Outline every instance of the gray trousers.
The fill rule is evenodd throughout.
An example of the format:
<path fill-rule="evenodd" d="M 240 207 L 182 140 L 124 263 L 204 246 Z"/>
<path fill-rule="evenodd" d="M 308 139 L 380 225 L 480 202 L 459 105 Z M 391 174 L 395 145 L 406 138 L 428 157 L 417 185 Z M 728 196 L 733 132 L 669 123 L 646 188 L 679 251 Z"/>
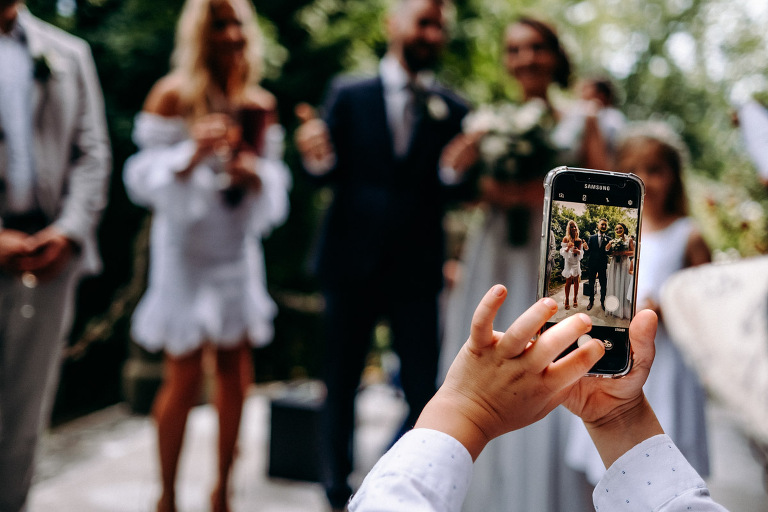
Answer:
<path fill-rule="evenodd" d="M 47 426 L 57 386 L 62 352 L 72 322 L 76 287 L 78 282 L 77 261 L 71 261 L 68 267 L 52 281 L 40 282 L 33 288 L 24 285 L 20 278 L 0 273 L 0 512 L 18 512 L 23 509 L 29 489 L 34 468 L 35 453 L 40 434 Z"/>

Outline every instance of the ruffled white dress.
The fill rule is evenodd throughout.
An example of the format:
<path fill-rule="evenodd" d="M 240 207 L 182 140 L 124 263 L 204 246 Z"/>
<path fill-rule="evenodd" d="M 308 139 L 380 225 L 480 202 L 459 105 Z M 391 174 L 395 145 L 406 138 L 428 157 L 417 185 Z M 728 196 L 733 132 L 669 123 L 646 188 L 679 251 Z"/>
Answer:
<path fill-rule="evenodd" d="M 644 392 L 664 430 L 672 439 L 699 474 L 705 477 L 709 474 L 709 461 L 705 412 L 706 396 L 695 373 L 687 366 L 664 326 L 661 322 L 655 339 L 656 353 L 650 374 L 644 387 Z M 638 272 L 637 297 L 639 306 L 648 299 L 660 304 L 660 292 L 668 278 L 683 268 L 686 245 L 693 228 L 692 220 L 682 217 L 663 230 L 652 232 L 643 232 Z M 596 484 L 605 472 L 605 468 L 582 422 L 574 417 L 566 455 L 569 466 L 584 472 L 592 483 Z"/>
<path fill-rule="evenodd" d="M 186 167 L 195 150 L 195 143 L 189 137 L 186 122 L 180 118 L 167 118 L 143 112 L 136 117 L 133 138 L 140 150 L 125 163 L 124 181 L 128 195 L 134 203 L 149 208 L 153 213 L 150 244 L 149 286 L 134 312 L 131 333 L 136 342 L 150 351 L 163 350 L 172 355 L 184 355 L 209 342 L 223 348 L 233 348 L 246 337 L 254 347 L 270 343 L 273 333 L 273 319 L 278 309 L 267 292 L 261 239 L 287 218 L 291 175 L 282 161 L 283 129 L 276 125 L 268 130 L 264 155 L 258 159 L 258 171 L 262 184 L 260 191 L 249 191 L 235 207 L 223 201 L 220 180 L 215 171 L 217 162 L 211 158 L 198 165 L 186 179 L 178 179 L 176 172 Z"/>
<path fill-rule="evenodd" d="M 629 319 L 631 315 L 631 289 L 634 278 L 629 272 L 630 268 L 630 261 L 629 256 L 612 256 L 607 269 L 606 292 L 606 303 L 609 308 L 612 301 L 617 308 L 606 311 L 608 315 L 622 319 Z"/>
<path fill-rule="evenodd" d="M 572 277 L 581 277 L 581 272 L 580 261 L 583 259 L 583 251 L 581 251 L 577 254 L 572 250 L 568 250 L 568 243 L 562 241 L 560 252 L 561 255 L 564 259 L 564 265 L 562 273 L 563 277 L 567 278 Z"/>

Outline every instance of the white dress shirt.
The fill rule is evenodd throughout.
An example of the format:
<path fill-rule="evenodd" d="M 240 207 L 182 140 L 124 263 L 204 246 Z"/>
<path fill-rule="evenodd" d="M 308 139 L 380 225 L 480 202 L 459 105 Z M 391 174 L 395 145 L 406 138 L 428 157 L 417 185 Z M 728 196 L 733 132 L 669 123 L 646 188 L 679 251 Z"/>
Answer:
<path fill-rule="evenodd" d="M 472 474 L 472 458 L 461 443 L 444 433 L 427 429 L 414 429 L 406 434 L 383 456 L 365 479 L 361 487 L 348 504 L 350 512 L 460 512 Z M 596 487 L 593 496 L 596 511 L 625 512 L 643 511 L 670 512 L 693 510 L 700 512 L 728 512 L 724 508 L 713 501 L 703 480 L 689 464 L 667 435 L 659 435 L 642 442 L 620 457 L 608 470 Z"/>
<path fill-rule="evenodd" d="M 7 173 L 5 177 L 7 190 L 5 210 L 10 213 L 26 213 L 34 208 L 34 174 L 32 140 L 33 141 L 31 92 L 33 85 L 33 61 L 28 48 L 22 26 L 17 22 L 8 34 L 0 32 L 0 67 L 5 70 L 0 74 L 0 123 L 7 147 Z"/>

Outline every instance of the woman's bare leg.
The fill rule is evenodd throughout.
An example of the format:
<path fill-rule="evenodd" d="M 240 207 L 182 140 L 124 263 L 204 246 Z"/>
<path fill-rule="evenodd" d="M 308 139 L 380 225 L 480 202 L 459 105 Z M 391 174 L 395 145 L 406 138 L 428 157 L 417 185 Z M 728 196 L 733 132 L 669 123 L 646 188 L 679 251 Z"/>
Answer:
<path fill-rule="evenodd" d="M 577 301 L 579 289 L 579 277 L 575 275 L 572 279 L 573 283 L 573 306 L 574 308 L 578 307 L 578 303 Z"/>
<path fill-rule="evenodd" d="M 158 512 L 175 512 L 175 482 L 188 414 L 190 410 L 199 401 L 202 377 L 201 360 L 201 351 L 198 350 L 190 355 L 182 357 L 174 357 L 166 355 L 164 381 L 155 399 L 152 411 L 157 427 L 162 493 L 157 508 Z"/>
<path fill-rule="evenodd" d="M 216 357 L 216 388 L 214 402 L 219 412 L 218 471 L 218 480 L 212 496 L 212 512 L 228 512 L 228 483 L 232 468 L 241 418 L 246 387 L 244 383 L 244 357 L 250 357 L 250 353 L 245 345 L 235 349 L 225 350 L 217 350 Z"/>
<path fill-rule="evenodd" d="M 569 309 L 569 298 L 572 279 L 571 277 L 567 277 L 565 281 L 565 300 L 564 304 L 566 309 Z"/>

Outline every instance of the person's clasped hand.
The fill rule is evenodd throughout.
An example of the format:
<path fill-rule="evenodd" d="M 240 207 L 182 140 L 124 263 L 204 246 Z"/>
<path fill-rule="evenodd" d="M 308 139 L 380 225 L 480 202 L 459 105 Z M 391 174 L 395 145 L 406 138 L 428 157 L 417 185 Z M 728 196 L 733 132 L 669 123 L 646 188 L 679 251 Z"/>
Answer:
<path fill-rule="evenodd" d="M 44 281 L 56 277 L 64 268 L 70 260 L 76 248 L 75 244 L 55 227 L 50 226 L 32 235 L 9 229 L 5 229 L 0 232 L 0 267 L 5 271 L 15 275 L 20 275 L 26 272 L 32 273 L 39 279 Z"/>
<path fill-rule="evenodd" d="M 461 441 L 475 459 L 490 439 L 533 423 L 544 417 L 567 397 L 570 389 L 604 354 L 604 346 L 599 340 L 593 339 L 559 360 L 554 360 L 576 339 L 590 330 L 592 326 L 590 318 L 584 314 L 577 314 L 553 326 L 533 341 L 542 326 L 557 310 L 557 303 L 551 298 L 542 298 L 516 320 L 505 332 L 493 331 L 493 319 L 508 293 L 505 287 L 496 284 L 484 297 L 474 314 L 469 338 L 456 358 L 447 375 L 445 382 L 425 408 L 416 425 L 417 428 L 436 428 Z M 442 413 L 446 410 L 457 412 L 447 416 Z"/>

